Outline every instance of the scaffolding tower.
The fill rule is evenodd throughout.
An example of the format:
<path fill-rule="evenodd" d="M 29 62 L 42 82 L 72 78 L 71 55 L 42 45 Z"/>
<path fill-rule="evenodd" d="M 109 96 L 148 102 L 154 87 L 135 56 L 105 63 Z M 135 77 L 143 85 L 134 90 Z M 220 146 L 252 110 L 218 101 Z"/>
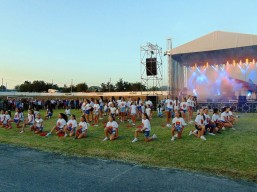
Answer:
<path fill-rule="evenodd" d="M 146 95 L 157 95 L 157 91 L 162 91 L 161 89 L 163 85 L 163 72 L 162 53 L 162 48 L 156 44 L 149 43 L 149 42 L 144 45 L 140 47 L 140 52 L 141 72 L 141 84 L 146 87 L 147 91 Z M 147 59 L 154 59 L 156 62 L 156 73 L 153 73 L 147 66 Z"/>

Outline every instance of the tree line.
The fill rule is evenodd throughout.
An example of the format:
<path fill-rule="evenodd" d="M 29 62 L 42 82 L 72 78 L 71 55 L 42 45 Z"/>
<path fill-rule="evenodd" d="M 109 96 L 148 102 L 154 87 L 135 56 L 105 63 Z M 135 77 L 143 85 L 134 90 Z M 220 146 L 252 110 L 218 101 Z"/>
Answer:
<path fill-rule="evenodd" d="M 63 87 L 59 87 L 57 84 L 49 83 L 45 82 L 41 80 L 36 80 L 32 82 L 29 81 L 25 81 L 24 83 L 15 86 L 15 90 L 19 91 L 20 92 L 48 92 L 49 89 L 54 89 L 64 93 L 73 92 L 120 92 L 137 91 L 156 90 L 156 91 L 161 89 L 156 87 L 151 87 L 150 89 L 146 89 L 148 88 L 140 82 L 131 83 L 129 82 L 123 81 L 123 79 L 119 79 L 115 84 L 111 83 L 112 82 L 101 83 L 100 87 L 96 86 L 93 86 L 89 87 L 85 82 L 70 86 L 64 85 Z"/>

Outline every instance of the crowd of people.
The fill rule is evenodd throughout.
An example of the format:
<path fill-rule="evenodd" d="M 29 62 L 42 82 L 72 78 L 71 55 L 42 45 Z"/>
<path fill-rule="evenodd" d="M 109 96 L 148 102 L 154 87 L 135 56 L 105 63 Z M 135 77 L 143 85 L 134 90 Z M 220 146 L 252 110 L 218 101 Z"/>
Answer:
<path fill-rule="evenodd" d="M 43 133 L 44 127 L 44 122 L 53 117 L 54 109 L 64 109 L 63 113 L 58 114 L 58 118 L 55 124 L 50 131 L 45 134 L 46 138 L 50 136 L 54 133 L 59 134 L 64 134 L 64 137 L 74 137 L 74 139 L 79 139 L 87 137 L 88 126 L 99 126 L 99 121 L 108 115 L 108 121 L 105 126 L 103 133 L 104 137 L 103 141 L 114 140 L 119 137 L 119 123 L 129 122 L 131 126 L 137 126 L 134 135 L 133 143 L 137 141 L 140 134 L 144 135 L 145 141 L 148 142 L 157 138 L 156 134 L 151 134 L 151 123 L 153 116 L 153 112 L 154 106 L 152 101 L 148 100 L 142 100 L 141 98 L 133 99 L 129 97 L 125 99 L 124 97 L 104 99 L 101 97 L 97 99 L 93 98 L 80 100 L 62 100 L 58 99 L 54 100 L 34 100 L 30 99 L 25 101 L 12 99 L 8 100 L 8 104 L 7 109 L 1 109 L 0 118 L 0 126 L 9 130 L 14 126 L 21 129 L 20 134 L 24 133 L 27 125 L 31 130 L 38 134 Z M 165 126 L 171 128 L 171 142 L 181 138 L 184 128 L 189 124 L 194 124 L 194 130 L 189 131 L 189 135 L 193 135 L 203 140 L 206 140 L 206 135 L 214 136 L 227 128 L 235 129 L 234 124 L 237 117 L 233 115 L 233 110 L 229 107 L 224 107 L 220 113 L 219 109 L 212 109 L 213 114 L 211 119 L 208 108 L 201 108 L 196 111 L 197 99 L 191 95 L 181 101 L 176 96 L 173 100 L 170 96 L 160 101 L 157 106 L 157 116 L 162 118 L 165 114 L 166 119 Z M 81 110 L 81 115 L 78 123 L 75 115 L 71 113 L 71 109 L 76 109 Z M 23 112 L 28 104 L 28 114 L 25 119 Z M 12 117 L 10 107 L 15 110 L 13 118 Z M 141 125 L 136 125 L 137 119 L 141 119 Z M 46 111 L 44 115 L 40 114 L 39 110 Z M 196 116 L 193 121 L 193 113 L 196 112 Z"/>

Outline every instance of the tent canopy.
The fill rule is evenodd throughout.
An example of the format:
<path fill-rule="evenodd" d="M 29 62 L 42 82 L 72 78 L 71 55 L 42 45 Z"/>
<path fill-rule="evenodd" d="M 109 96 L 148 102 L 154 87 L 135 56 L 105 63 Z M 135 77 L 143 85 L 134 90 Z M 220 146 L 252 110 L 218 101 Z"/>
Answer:
<path fill-rule="evenodd" d="M 218 31 L 215 31 L 185 44 L 172 49 L 171 54 L 172 52 L 172 58 L 178 62 L 185 66 L 202 65 L 206 64 L 208 61 L 208 64 L 225 64 L 228 60 L 231 64 L 233 61 L 238 62 L 241 60 L 244 61 L 247 59 L 250 61 L 257 58 L 257 35 L 244 34 Z"/>

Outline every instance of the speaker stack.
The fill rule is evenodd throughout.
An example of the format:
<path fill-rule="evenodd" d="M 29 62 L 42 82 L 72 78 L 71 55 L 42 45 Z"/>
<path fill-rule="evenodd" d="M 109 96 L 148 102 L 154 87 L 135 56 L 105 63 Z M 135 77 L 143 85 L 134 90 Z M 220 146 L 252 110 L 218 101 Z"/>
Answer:
<path fill-rule="evenodd" d="M 156 76 L 157 74 L 157 59 L 155 58 L 146 58 L 146 72 L 147 76 Z"/>

